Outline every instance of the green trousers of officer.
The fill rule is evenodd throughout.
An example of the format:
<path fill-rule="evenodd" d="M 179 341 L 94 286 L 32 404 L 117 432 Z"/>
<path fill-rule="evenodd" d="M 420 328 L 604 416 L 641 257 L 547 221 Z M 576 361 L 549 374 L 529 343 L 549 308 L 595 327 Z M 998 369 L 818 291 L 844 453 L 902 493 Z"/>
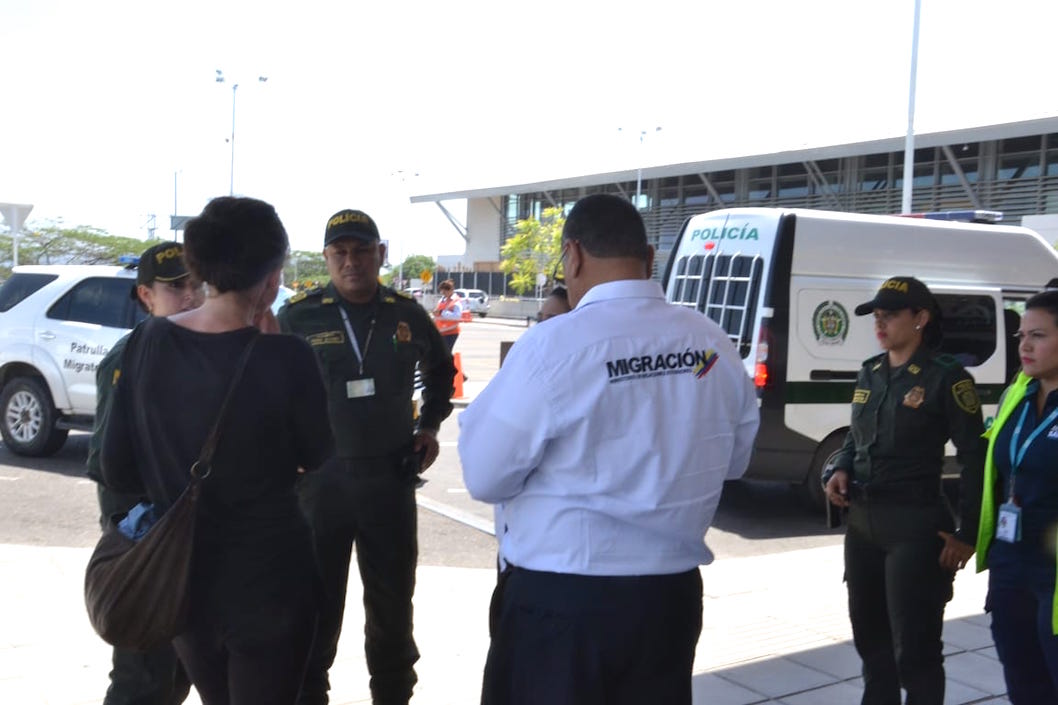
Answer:
<path fill-rule="evenodd" d="M 937 535 L 938 530 L 951 530 L 952 519 L 943 505 L 930 503 L 916 505 L 854 501 L 849 513 L 845 545 L 845 575 L 849 598 L 849 610 L 855 645 L 863 663 L 864 693 L 862 705 L 900 705 L 902 687 L 907 693 L 906 705 L 943 705 L 945 687 L 942 648 L 943 613 L 946 603 L 951 599 L 954 574 L 941 568 L 938 561 L 943 542 Z"/>
<path fill-rule="evenodd" d="M 351 556 L 354 545 L 362 584 L 365 616 L 365 648 L 373 705 L 407 705 L 417 678 L 414 665 L 420 656 L 413 638 L 413 598 L 418 550 L 414 476 L 401 469 L 399 460 L 371 463 L 335 457 L 299 481 L 299 501 L 312 529 L 315 553 L 323 591 L 316 636 L 298 705 L 323 705 L 328 702 L 329 670 L 334 661 L 342 626 Z"/>

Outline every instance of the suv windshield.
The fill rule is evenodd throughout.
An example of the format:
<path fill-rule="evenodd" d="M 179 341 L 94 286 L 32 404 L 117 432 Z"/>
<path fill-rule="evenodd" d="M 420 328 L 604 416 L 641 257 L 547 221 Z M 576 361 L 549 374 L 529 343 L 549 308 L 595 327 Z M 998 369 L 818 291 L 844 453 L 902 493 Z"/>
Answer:
<path fill-rule="evenodd" d="M 0 288 L 0 312 L 7 311 L 58 277 L 53 274 L 29 273 L 13 273 L 10 277 Z"/>

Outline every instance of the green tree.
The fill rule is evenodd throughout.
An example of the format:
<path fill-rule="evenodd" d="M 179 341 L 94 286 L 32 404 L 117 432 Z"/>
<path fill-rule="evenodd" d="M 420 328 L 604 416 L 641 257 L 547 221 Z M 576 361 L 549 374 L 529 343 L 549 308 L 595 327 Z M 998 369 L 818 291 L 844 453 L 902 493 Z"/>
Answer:
<path fill-rule="evenodd" d="M 138 256 L 149 244 L 139 239 L 111 235 L 105 231 L 93 227 L 81 226 L 70 228 L 54 224 L 27 228 L 19 237 L 18 264 L 118 264 L 122 255 Z M 0 234 L 0 276 L 7 277 L 10 273 L 13 260 L 13 242 L 9 231 Z"/>
<path fill-rule="evenodd" d="M 303 288 L 308 283 L 324 285 L 330 281 L 330 279 L 322 252 L 318 251 L 291 251 L 284 268 L 284 281 L 286 285 L 295 288 Z"/>
<path fill-rule="evenodd" d="M 538 274 L 543 273 L 550 278 L 560 264 L 561 248 L 561 234 L 565 220 L 563 208 L 546 208 L 539 219 L 533 218 L 518 221 L 515 226 L 515 234 L 505 242 L 501 249 L 501 270 L 510 276 L 510 287 L 522 295 L 535 289 Z"/>
<path fill-rule="evenodd" d="M 401 264 L 392 266 L 389 272 L 382 277 L 383 282 L 388 286 L 398 286 L 396 279 L 400 273 L 406 282 L 411 279 L 421 278 L 421 272 L 426 271 L 435 272 L 437 266 L 435 260 L 426 255 L 412 254 L 405 258 Z"/>

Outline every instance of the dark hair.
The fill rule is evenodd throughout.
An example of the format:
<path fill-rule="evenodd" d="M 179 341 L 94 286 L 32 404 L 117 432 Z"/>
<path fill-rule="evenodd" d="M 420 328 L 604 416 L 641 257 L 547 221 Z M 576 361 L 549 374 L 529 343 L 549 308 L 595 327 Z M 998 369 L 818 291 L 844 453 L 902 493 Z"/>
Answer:
<path fill-rule="evenodd" d="M 443 290 L 450 289 L 455 290 L 455 284 L 454 280 L 449 278 L 449 279 L 444 280 L 438 285 L 439 290 Z"/>
<path fill-rule="evenodd" d="M 921 309 L 911 308 L 912 314 L 916 314 L 919 310 L 927 310 L 931 314 L 928 322 L 922 332 L 923 343 L 928 349 L 936 350 L 941 347 L 943 336 L 942 314 L 938 304 L 935 301 L 934 305 L 926 309 Z"/>
<path fill-rule="evenodd" d="M 188 222 L 184 234 L 185 260 L 190 271 L 201 280 L 215 287 L 218 292 L 243 291 L 257 284 L 268 274 L 282 265 L 289 248 L 288 236 L 273 206 L 261 200 L 242 197 L 221 197 L 211 200 L 199 215 Z"/>
<path fill-rule="evenodd" d="M 646 261 L 650 257 L 645 226 L 639 213 L 633 204 L 622 198 L 608 194 L 593 194 L 577 201 L 566 219 L 562 236 L 562 240 L 576 240 L 591 256 L 603 258 L 634 258 Z"/>
<path fill-rule="evenodd" d="M 1057 326 L 1058 324 L 1058 289 L 1049 289 L 1034 295 L 1027 300 L 1025 306 L 1025 310 L 1041 309 L 1048 312 L 1054 319 Z"/>
<path fill-rule="evenodd" d="M 568 303 L 568 290 L 564 286 L 556 286 L 549 292 L 548 297 L 553 297 L 562 301 Z"/>

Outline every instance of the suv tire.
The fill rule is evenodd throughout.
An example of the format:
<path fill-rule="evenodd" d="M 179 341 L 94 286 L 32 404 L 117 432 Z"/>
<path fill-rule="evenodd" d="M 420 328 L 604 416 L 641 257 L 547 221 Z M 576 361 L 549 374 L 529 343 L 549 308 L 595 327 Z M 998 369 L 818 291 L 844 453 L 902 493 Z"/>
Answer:
<path fill-rule="evenodd" d="M 842 449 L 846 435 L 845 431 L 830 434 L 818 447 L 814 455 L 812 463 L 801 487 L 802 498 L 810 509 L 821 511 L 825 511 L 827 501 L 821 479 L 823 472 L 834 456 Z"/>
<path fill-rule="evenodd" d="M 52 455 L 62 446 L 68 435 L 68 430 L 55 428 L 57 413 L 45 384 L 39 378 L 17 377 L 10 380 L 4 387 L 0 397 L 0 434 L 9 450 L 18 455 L 35 457 Z"/>

